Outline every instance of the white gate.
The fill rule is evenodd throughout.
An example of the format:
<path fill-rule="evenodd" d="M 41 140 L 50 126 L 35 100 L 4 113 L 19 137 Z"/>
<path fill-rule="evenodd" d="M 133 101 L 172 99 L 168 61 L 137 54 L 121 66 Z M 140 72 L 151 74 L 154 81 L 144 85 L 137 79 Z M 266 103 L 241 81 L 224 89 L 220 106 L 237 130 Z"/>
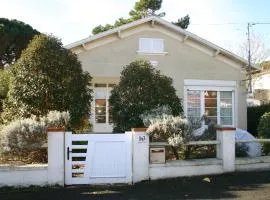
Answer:
<path fill-rule="evenodd" d="M 132 133 L 118 134 L 76 134 L 66 133 L 65 140 L 65 184 L 69 185 L 74 184 L 88 184 L 111 183 L 127 183 L 132 182 L 132 137 Z"/>

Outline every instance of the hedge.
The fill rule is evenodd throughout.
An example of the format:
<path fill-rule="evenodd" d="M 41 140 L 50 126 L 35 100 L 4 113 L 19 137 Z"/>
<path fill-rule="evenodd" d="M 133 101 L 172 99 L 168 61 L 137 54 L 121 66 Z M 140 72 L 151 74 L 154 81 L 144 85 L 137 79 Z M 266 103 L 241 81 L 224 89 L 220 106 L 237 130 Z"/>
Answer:
<path fill-rule="evenodd" d="M 257 136 L 258 136 L 257 130 L 258 128 L 259 121 L 262 115 L 267 112 L 270 112 L 270 104 L 264 104 L 264 105 L 249 107 L 247 109 L 247 129 L 252 135 Z"/>

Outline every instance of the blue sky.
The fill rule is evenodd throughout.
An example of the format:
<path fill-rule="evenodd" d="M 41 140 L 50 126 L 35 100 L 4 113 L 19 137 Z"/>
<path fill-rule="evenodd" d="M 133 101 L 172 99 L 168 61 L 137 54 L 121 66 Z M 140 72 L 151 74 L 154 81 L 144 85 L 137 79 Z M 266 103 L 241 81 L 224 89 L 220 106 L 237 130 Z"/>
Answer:
<path fill-rule="evenodd" d="M 0 17 L 20 20 L 31 25 L 38 30 L 45 33 L 51 33 L 62 39 L 64 44 L 68 44 L 87 37 L 91 34 L 91 31 L 96 25 L 108 23 L 113 23 L 118 17 L 128 17 L 128 13 L 134 5 L 135 0 L 42 0 L 1 0 L 0 13 Z M 163 0 L 163 5 L 161 11 L 166 12 L 165 20 L 174 21 L 183 16 L 189 14 L 191 18 L 191 24 L 187 30 L 220 46 L 236 53 L 241 54 L 240 47 L 246 39 L 246 32 L 247 22 L 270 22 L 270 11 L 269 13 L 270 4 L 270 0 L 202 0 Z M 270 24 L 268 25 L 256 25 L 252 27 L 252 32 L 265 46 L 264 50 L 270 49 Z"/>

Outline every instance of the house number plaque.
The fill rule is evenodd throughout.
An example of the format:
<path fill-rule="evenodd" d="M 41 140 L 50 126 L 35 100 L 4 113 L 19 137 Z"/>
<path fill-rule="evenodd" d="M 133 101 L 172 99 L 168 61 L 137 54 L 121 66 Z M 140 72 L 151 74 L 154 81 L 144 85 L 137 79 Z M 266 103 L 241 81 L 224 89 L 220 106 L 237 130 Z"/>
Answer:
<path fill-rule="evenodd" d="M 138 142 L 141 143 L 146 143 L 146 136 L 139 136 L 138 138 Z"/>

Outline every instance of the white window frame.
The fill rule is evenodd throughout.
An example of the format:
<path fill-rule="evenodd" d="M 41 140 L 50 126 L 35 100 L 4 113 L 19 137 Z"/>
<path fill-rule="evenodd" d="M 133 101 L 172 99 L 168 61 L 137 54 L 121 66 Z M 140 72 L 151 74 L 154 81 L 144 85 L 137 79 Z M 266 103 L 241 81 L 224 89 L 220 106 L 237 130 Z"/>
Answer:
<path fill-rule="evenodd" d="M 224 125 L 222 126 L 231 127 L 236 127 L 238 123 L 238 106 L 237 108 L 238 103 L 237 94 L 237 86 L 236 81 L 213 80 L 201 80 L 188 79 L 184 80 L 184 112 L 186 117 L 187 115 L 187 91 L 190 90 L 197 90 L 201 91 L 201 96 L 200 101 L 201 99 L 201 115 L 204 114 L 204 106 L 205 100 L 202 96 L 203 96 L 203 92 L 207 90 L 213 91 L 217 91 L 217 123 L 220 124 L 220 92 L 227 91 L 231 91 L 232 93 L 232 125 Z"/>
<path fill-rule="evenodd" d="M 147 54 L 164 55 L 168 53 L 164 51 L 164 39 L 158 38 L 139 38 L 139 51 L 138 49 L 137 53 Z M 160 41 L 161 43 L 162 48 L 157 50 L 154 47 L 154 42 L 156 41 Z M 143 43 L 145 41 L 146 41 L 150 43 L 149 49 L 142 49 Z"/>

